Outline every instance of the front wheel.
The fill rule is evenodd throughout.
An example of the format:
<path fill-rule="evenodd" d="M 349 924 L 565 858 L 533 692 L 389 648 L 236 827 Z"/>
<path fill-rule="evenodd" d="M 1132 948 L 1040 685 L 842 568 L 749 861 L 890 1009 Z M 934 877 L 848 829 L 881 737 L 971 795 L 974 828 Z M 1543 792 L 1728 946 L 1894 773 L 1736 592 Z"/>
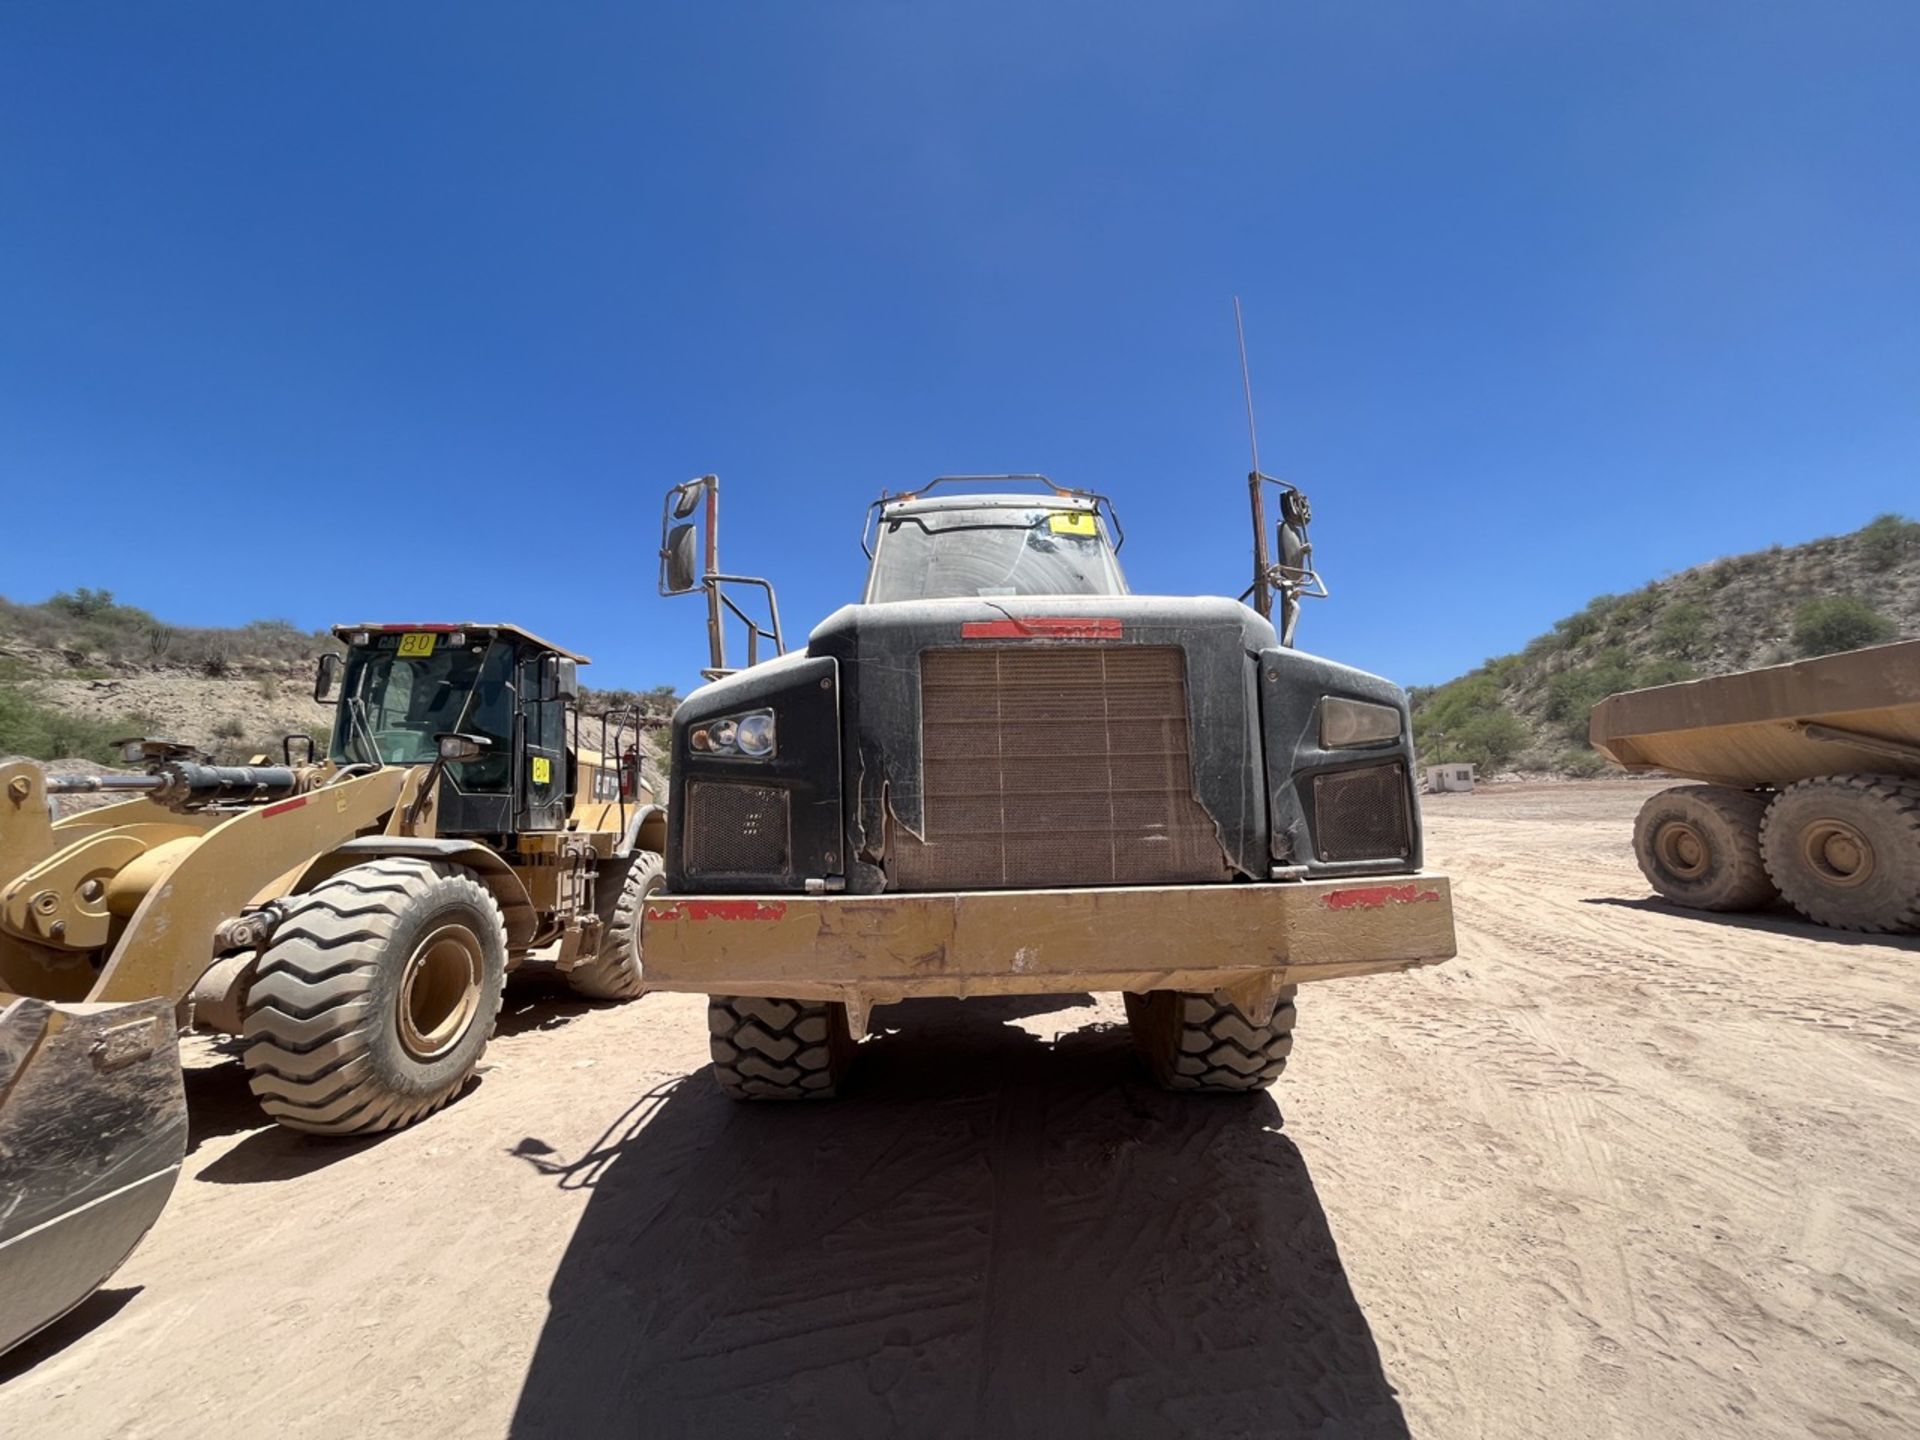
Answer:
<path fill-rule="evenodd" d="M 835 1095 L 855 1052 L 845 1004 L 772 998 L 713 996 L 709 998 L 710 1049 L 716 1081 L 724 1093 L 737 1100 L 790 1099 L 825 1099 Z"/>
<path fill-rule="evenodd" d="M 391 857 L 350 868 L 293 899 L 247 989 L 242 1034 L 250 1087 L 268 1114 L 288 1128 L 321 1134 L 362 1135 L 402 1128 L 448 1103 L 471 1076 L 487 1045 L 500 1007 L 506 963 L 506 929 L 494 897 L 468 869 L 441 862 Z"/>
<path fill-rule="evenodd" d="M 1235 1007 L 1218 1003 L 1209 995 L 1161 990 L 1141 995 L 1127 993 L 1124 998 L 1131 1036 L 1155 1080 L 1166 1089 L 1223 1093 L 1239 1093 L 1265 1088 L 1284 1071 L 1292 1046 L 1296 1015 L 1295 986 L 1283 987 L 1272 1015 L 1265 1025 L 1252 1025 Z"/>

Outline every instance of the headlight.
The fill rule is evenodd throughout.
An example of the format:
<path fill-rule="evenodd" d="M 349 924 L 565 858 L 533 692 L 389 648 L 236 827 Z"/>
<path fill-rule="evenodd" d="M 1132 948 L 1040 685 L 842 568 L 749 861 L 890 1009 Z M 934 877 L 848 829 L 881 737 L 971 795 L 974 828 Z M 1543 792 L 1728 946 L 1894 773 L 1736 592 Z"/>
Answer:
<path fill-rule="evenodd" d="M 768 758 L 774 753 L 776 732 L 773 710 L 759 710 L 742 715 L 730 717 L 695 727 L 687 738 L 690 749 L 702 754 L 760 760 Z"/>
<path fill-rule="evenodd" d="M 772 711 L 760 711 L 741 717 L 734 740 L 740 752 L 747 757 L 759 759 L 772 755 L 775 747 L 775 721 Z"/>
<path fill-rule="evenodd" d="M 1339 749 L 1390 742 L 1401 736 L 1401 717 L 1398 708 L 1338 697 L 1324 697 L 1321 703 L 1320 740 L 1323 749 Z"/>

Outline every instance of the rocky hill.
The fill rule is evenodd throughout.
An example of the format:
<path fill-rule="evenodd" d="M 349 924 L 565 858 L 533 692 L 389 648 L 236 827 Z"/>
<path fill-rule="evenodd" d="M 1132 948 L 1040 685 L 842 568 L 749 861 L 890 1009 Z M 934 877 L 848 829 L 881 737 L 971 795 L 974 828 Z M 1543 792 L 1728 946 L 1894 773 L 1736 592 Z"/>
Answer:
<path fill-rule="evenodd" d="M 1717 560 L 1665 578 L 1627 594 L 1599 596 L 1514 654 L 1497 657 L 1450 683 L 1412 691 L 1416 743 L 1422 761 L 1472 760 L 1487 774 L 1506 770 L 1592 776 L 1608 767 L 1586 744 L 1588 711 L 1598 700 L 1615 691 L 1711 675 L 1920 635 L 1920 523 L 1889 514 L 1850 534 Z"/>
<path fill-rule="evenodd" d="M 330 737 L 331 712 L 311 699 L 316 658 L 339 644 L 326 632 L 309 632 L 282 621 L 264 620 L 233 628 L 193 628 L 167 624 L 142 609 L 117 602 L 110 591 L 81 588 L 33 606 L 0 599 L 0 755 L 106 761 L 116 758 L 110 742 L 128 736 L 163 737 L 197 746 L 226 762 L 242 761 L 254 753 L 279 754 L 285 733 L 310 733 L 323 750 Z M 670 713 L 676 698 L 670 685 L 643 691 L 583 691 L 583 708 L 593 714 L 604 705 L 636 703 L 653 712 Z"/>

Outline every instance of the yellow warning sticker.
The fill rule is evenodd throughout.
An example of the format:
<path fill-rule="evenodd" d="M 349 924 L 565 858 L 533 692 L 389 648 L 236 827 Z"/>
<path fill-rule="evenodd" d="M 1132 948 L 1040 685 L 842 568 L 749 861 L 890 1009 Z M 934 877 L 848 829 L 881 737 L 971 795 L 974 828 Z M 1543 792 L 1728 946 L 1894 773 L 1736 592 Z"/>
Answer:
<path fill-rule="evenodd" d="M 537 785 L 544 785 L 551 782 L 551 759 L 543 756 L 532 757 L 531 766 L 532 782 Z"/>
<path fill-rule="evenodd" d="M 1079 536 L 1092 537 L 1097 534 L 1094 515 L 1089 511 L 1073 512 L 1055 512 L 1049 515 L 1049 528 L 1053 533 Z"/>
<path fill-rule="evenodd" d="M 402 635 L 396 654 L 401 658 L 429 658 L 434 652 L 437 639 L 436 634 L 429 632 L 410 632 Z"/>

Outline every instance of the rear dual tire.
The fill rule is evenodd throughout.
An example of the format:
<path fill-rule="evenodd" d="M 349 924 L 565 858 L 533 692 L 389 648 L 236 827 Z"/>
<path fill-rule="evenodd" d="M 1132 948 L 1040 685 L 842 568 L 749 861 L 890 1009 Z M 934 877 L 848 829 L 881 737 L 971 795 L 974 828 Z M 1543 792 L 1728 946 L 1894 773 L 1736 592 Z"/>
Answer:
<path fill-rule="evenodd" d="M 1760 834 L 1769 796 L 1724 786 L 1698 785 L 1671 788 L 1652 796 L 1641 809 L 1635 823 L 1634 852 L 1646 879 L 1661 896 L 1688 908 L 1718 911 L 1753 910 L 1771 904 L 1778 894 L 1761 853 Z"/>
<path fill-rule="evenodd" d="M 851 1063 L 855 1047 L 845 1004 L 760 997 L 710 996 L 709 1001 L 710 1050 L 715 1078 L 723 1092 L 736 1100 L 814 1100 L 834 1097 Z"/>
<path fill-rule="evenodd" d="M 1759 839 L 1768 871 L 1782 896 L 1811 921 L 1834 928 L 1878 934 L 1920 931 L 1920 783 L 1889 776 L 1847 775 L 1803 780 L 1781 791 L 1768 809 Z"/>

